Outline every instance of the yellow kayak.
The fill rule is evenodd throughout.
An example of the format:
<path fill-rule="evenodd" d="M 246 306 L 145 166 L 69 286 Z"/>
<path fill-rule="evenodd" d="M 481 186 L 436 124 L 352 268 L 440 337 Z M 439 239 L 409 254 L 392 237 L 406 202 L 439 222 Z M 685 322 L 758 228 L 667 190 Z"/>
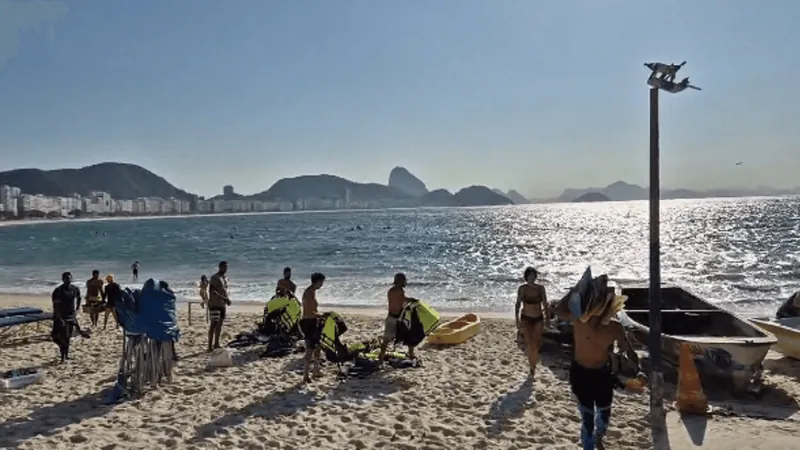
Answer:
<path fill-rule="evenodd" d="M 480 332 L 480 318 L 475 314 L 470 313 L 465 315 L 458 319 L 445 323 L 432 332 L 427 339 L 428 343 L 436 345 L 453 345 L 465 342 Z"/>

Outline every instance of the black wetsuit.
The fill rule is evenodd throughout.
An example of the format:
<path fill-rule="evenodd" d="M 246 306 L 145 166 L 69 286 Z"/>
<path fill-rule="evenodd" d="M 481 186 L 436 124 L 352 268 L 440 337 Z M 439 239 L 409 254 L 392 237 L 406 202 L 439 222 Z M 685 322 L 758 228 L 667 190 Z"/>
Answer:
<path fill-rule="evenodd" d="M 122 290 L 119 284 L 114 282 L 106 284 L 103 294 L 104 300 L 107 308 L 115 308 L 118 302 L 120 302 L 122 298 Z"/>
<path fill-rule="evenodd" d="M 594 449 L 594 445 L 597 439 L 602 439 L 608 427 L 610 418 L 613 393 L 617 380 L 613 374 L 610 364 L 594 369 L 583 367 L 574 360 L 570 368 L 569 379 L 572 391 L 578 399 L 582 423 L 581 434 L 581 439 L 584 449 Z"/>
<path fill-rule="evenodd" d="M 62 284 L 55 289 L 52 294 L 53 312 L 53 327 L 51 333 L 52 340 L 58 345 L 62 361 L 69 358 L 69 349 L 73 326 L 78 328 L 76 317 L 76 311 L 80 304 L 80 292 L 79 288 L 73 285 Z"/>

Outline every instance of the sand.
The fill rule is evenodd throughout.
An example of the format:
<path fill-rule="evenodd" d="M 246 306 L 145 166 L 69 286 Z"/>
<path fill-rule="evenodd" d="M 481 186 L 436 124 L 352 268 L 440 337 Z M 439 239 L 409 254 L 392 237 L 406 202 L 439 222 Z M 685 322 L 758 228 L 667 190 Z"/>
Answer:
<path fill-rule="evenodd" d="M 190 327 L 183 309 L 181 313 L 182 338 L 177 347 L 181 358 L 172 381 L 138 399 L 106 407 L 104 400 L 114 382 L 122 334 L 114 330 L 94 330 L 91 340 L 74 339 L 71 362 L 64 366 L 54 365 L 58 350 L 46 337 L 50 325 L 20 327 L 0 338 L 0 371 L 35 365 L 44 367 L 48 374 L 43 383 L 0 393 L 0 448 L 44 449 L 61 448 L 116 449 L 191 448 L 287 449 L 578 449 L 579 425 L 577 409 L 567 382 L 569 354 L 554 344 L 545 345 L 535 383 L 527 378 L 526 359 L 514 341 L 513 320 L 487 317 L 482 333 L 463 345 L 445 349 L 419 348 L 423 368 L 389 369 L 362 379 L 338 380 L 335 365 L 327 364 L 324 377 L 305 387 L 301 383 L 299 354 L 276 359 L 258 357 L 259 348 L 248 348 L 234 352 L 235 367 L 206 371 L 206 326 L 202 314 L 195 313 Z M 674 411 L 669 413 L 670 439 L 673 449 L 693 448 L 765 450 L 795 448 L 800 422 L 800 363 L 771 355 L 767 364 L 767 392 L 759 399 L 739 399 L 715 394 L 713 404 L 726 412 L 703 419 L 681 420 Z M 647 394 L 616 394 L 607 449 L 650 449 Z M 349 327 L 343 341 L 375 337 L 381 330 L 380 310 L 343 311 Z M 222 338 L 227 341 L 240 331 L 249 331 L 258 317 L 258 309 L 250 306 L 231 313 Z M 0 307 L 47 304 L 47 299 L 0 295 Z M 674 385 L 667 385 L 667 403 L 674 399 Z M 80 316 L 81 323 L 88 326 L 88 318 Z"/>

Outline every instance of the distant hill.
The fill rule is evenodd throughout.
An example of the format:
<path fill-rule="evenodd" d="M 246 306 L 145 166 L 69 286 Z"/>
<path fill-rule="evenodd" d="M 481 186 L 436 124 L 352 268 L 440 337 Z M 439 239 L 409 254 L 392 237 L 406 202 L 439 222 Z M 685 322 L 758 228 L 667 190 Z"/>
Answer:
<path fill-rule="evenodd" d="M 310 175 L 280 179 L 268 190 L 252 196 L 260 200 L 269 201 L 297 201 L 304 198 L 333 199 L 345 199 L 349 188 L 351 201 L 377 201 L 391 199 L 408 199 L 412 196 L 398 189 L 375 183 L 358 183 L 333 175 L 324 174 L 322 175 Z"/>
<path fill-rule="evenodd" d="M 595 192 L 589 192 L 582 195 L 573 201 L 574 202 L 607 202 L 612 200 L 609 197 L 601 193 Z"/>
<path fill-rule="evenodd" d="M 93 191 L 107 192 L 115 199 L 134 199 L 140 197 L 157 197 L 168 198 L 173 197 L 184 200 L 191 200 L 194 195 L 177 188 L 161 177 L 139 166 L 125 163 L 105 162 L 77 169 L 40 170 L 36 169 L 17 169 L 0 173 L 0 185 L 10 185 L 18 187 L 25 193 L 38 194 L 50 196 L 68 196 L 76 193 L 84 196 Z"/>
<path fill-rule="evenodd" d="M 515 204 L 527 204 L 531 201 L 521 195 L 518 191 L 512 189 L 507 192 L 503 192 L 502 190 L 498 189 L 492 189 L 492 191 L 500 195 L 502 195 L 508 198 Z"/>
<path fill-rule="evenodd" d="M 507 197 L 497 193 L 487 187 L 474 185 L 460 190 L 453 196 L 455 206 L 484 206 L 507 205 L 515 204 Z"/>
<path fill-rule="evenodd" d="M 697 191 L 689 189 L 661 189 L 661 199 L 685 199 L 719 197 L 775 196 L 800 194 L 800 187 L 792 189 L 776 189 L 764 186 L 760 186 L 752 189 L 714 189 L 706 191 Z M 601 193 L 612 201 L 643 200 L 649 198 L 649 189 L 634 184 L 630 184 L 622 181 L 618 181 L 603 188 L 594 187 L 578 189 L 566 189 L 556 198 L 551 201 L 564 202 L 571 202 L 588 193 Z"/>
<path fill-rule="evenodd" d="M 453 194 L 448 191 L 444 189 L 436 189 L 438 190 L 431 191 L 420 198 L 422 206 L 456 206 L 455 201 Z"/>
<path fill-rule="evenodd" d="M 389 177 L 388 184 L 389 188 L 394 188 L 413 196 L 417 197 L 425 195 L 429 192 L 424 182 L 412 174 L 407 169 L 398 166 L 391 170 Z"/>

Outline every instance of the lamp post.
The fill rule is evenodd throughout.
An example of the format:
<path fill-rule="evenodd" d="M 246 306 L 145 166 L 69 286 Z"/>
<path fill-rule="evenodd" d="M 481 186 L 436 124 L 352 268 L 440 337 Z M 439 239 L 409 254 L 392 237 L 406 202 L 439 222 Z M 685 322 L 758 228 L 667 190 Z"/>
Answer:
<path fill-rule="evenodd" d="M 688 77 L 677 83 L 674 80 L 677 73 L 687 62 L 678 65 L 653 62 L 643 64 L 652 72 L 646 83 L 651 86 L 649 95 L 650 121 L 649 221 L 650 225 L 649 246 L 649 317 L 650 337 L 649 344 L 650 366 L 650 416 L 654 449 L 669 449 L 663 400 L 663 381 L 661 340 L 662 336 L 661 309 L 660 229 L 660 161 L 659 138 L 659 89 L 671 93 L 679 93 L 688 88 L 700 90 L 700 88 L 690 85 Z"/>

